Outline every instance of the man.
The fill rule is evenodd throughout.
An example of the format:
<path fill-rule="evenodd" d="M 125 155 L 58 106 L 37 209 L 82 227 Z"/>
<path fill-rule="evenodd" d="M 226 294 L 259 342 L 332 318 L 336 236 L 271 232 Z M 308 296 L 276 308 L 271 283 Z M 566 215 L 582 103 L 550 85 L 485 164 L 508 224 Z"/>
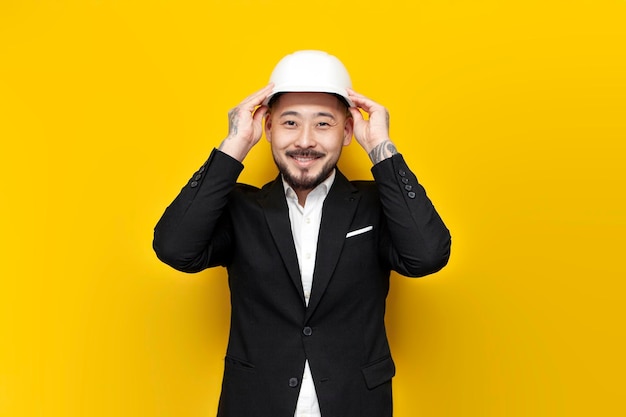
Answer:
<path fill-rule="evenodd" d="M 274 70 L 269 85 L 248 97 L 229 113 L 229 135 L 190 180 L 164 214 L 155 229 L 154 248 L 159 258 L 176 269 L 193 273 L 219 264 L 228 268 L 231 297 L 231 324 L 218 417 L 388 417 L 392 415 L 391 379 L 396 372 L 385 333 L 384 314 L 391 269 L 407 276 L 423 276 L 440 270 L 448 261 L 451 236 L 418 182 L 389 138 L 389 117 L 385 107 L 351 90 L 348 72 L 336 58 L 320 51 L 301 51 L 284 57 Z M 281 175 L 260 189 L 236 182 L 246 155 L 260 139 L 264 130 Z M 350 143 L 353 136 L 370 157 L 375 181 L 349 181 L 335 168 L 343 147 Z M 367 121 L 359 109 L 369 114 Z"/>

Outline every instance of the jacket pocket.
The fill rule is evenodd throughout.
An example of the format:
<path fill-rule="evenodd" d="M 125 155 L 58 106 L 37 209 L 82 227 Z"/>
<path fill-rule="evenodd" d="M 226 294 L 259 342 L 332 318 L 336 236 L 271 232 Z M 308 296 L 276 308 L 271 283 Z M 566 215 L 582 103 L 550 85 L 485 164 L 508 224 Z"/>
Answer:
<path fill-rule="evenodd" d="M 385 357 L 377 360 L 365 366 L 361 369 L 366 383 L 367 388 L 371 390 L 384 383 L 390 381 L 395 374 L 395 365 L 390 355 Z"/>
<path fill-rule="evenodd" d="M 225 361 L 225 370 L 231 369 L 240 370 L 250 372 L 255 372 L 255 366 L 248 362 L 234 357 L 226 354 Z"/>

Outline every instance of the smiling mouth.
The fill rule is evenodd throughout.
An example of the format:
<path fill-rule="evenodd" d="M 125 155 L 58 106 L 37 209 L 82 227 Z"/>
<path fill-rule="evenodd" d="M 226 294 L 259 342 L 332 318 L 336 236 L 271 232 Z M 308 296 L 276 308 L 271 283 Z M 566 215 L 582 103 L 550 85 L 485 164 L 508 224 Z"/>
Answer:
<path fill-rule="evenodd" d="M 304 164 L 304 165 L 312 163 L 312 162 L 325 156 L 325 154 L 320 152 L 314 151 L 289 151 L 285 153 L 289 157 L 293 159 L 300 164 Z"/>

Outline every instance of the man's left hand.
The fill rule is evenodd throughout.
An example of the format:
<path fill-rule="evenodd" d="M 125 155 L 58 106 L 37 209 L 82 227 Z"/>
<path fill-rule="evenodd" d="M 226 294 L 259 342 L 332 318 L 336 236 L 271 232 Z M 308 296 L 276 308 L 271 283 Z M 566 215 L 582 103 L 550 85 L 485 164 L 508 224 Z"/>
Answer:
<path fill-rule="evenodd" d="M 385 107 L 351 89 L 347 89 L 349 98 L 356 106 L 348 108 L 354 120 L 354 134 L 355 138 L 368 154 L 373 163 L 375 164 L 389 157 L 398 152 L 389 137 L 389 113 Z M 365 120 L 359 109 L 361 109 L 369 115 L 368 120 Z"/>

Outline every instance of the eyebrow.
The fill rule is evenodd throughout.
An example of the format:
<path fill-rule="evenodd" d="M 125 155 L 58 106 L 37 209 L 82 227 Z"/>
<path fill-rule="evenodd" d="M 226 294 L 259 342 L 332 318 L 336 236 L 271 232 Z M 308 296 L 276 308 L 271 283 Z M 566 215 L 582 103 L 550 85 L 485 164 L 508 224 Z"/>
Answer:
<path fill-rule="evenodd" d="M 316 113 L 315 113 L 314 117 L 327 117 L 335 120 L 335 116 L 331 113 L 325 112 L 318 112 Z M 295 111 L 286 111 L 282 113 L 281 112 L 280 117 L 289 116 L 302 116 L 299 112 Z"/>

